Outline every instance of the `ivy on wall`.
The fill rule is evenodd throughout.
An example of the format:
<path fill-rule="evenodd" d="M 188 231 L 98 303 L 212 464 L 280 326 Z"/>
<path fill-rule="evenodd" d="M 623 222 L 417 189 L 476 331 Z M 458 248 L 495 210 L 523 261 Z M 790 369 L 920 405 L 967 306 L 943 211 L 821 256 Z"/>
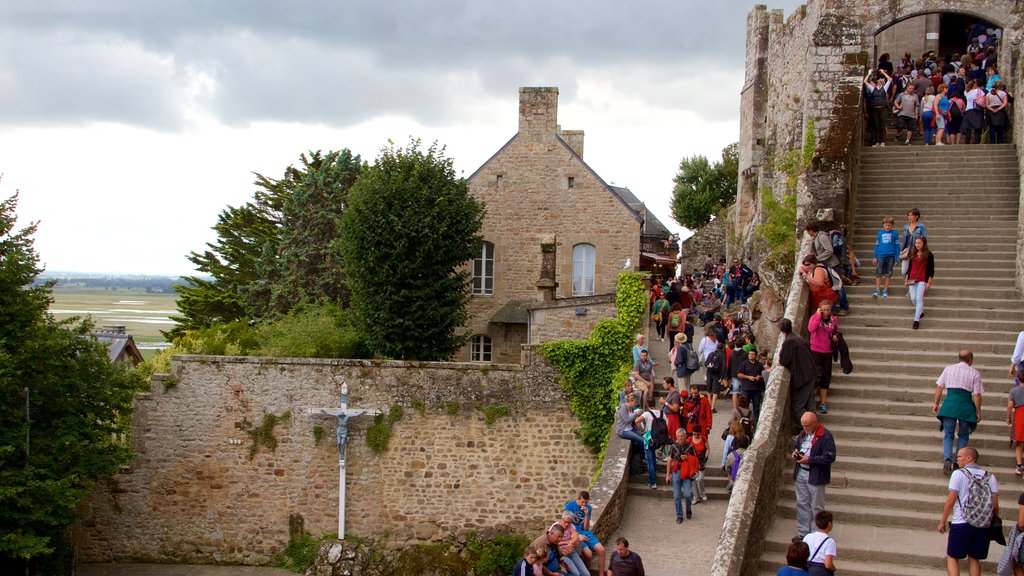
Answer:
<path fill-rule="evenodd" d="M 580 428 L 575 431 L 585 445 L 597 451 L 603 451 L 614 416 L 618 394 L 631 367 L 631 350 L 634 334 L 640 324 L 646 301 L 642 274 L 634 272 L 622 272 L 618 279 L 616 304 L 617 312 L 616 318 L 599 320 L 589 338 L 582 340 L 562 340 L 545 343 L 539 347 L 539 352 L 560 368 L 562 374 L 561 385 L 569 395 L 572 412 L 581 422 Z"/>

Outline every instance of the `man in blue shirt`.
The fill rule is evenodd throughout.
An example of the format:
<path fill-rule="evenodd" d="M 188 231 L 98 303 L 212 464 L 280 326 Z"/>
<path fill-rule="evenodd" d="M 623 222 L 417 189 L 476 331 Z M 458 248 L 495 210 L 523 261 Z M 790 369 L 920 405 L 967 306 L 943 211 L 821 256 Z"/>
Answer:
<path fill-rule="evenodd" d="M 594 553 L 598 554 L 598 564 L 599 568 L 605 565 L 605 550 L 598 537 L 591 532 L 591 525 L 592 507 L 589 502 L 591 497 L 588 491 L 581 491 L 576 500 L 567 502 L 564 509 L 573 513 L 572 523 L 580 537 L 580 544 L 583 550 L 584 561 L 589 565 Z"/>

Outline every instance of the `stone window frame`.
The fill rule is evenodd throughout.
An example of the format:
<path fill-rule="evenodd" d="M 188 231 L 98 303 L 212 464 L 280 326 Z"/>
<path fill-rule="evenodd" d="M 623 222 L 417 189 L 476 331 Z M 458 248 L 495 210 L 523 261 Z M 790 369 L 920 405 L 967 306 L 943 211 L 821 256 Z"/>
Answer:
<path fill-rule="evenodd" d="M 481 334 L 473 336 L 471 340 L 470 361 L 477 363 L 488 363 L 492 362 L 493 354 L 493 343 L 491 337 Z"/>
<path fill-rule="evenodd" d="M 494 296 L 494 258 L 495 246 L 492 242 L 484 241 L 479 255 L 473 258 L 472 265 L 472 296 Z"/>
<path fill-rule="evenodd" d="M 572 284 L 571 296 L 591 296 L 595 294 L 596 284 L 595 278 L 596 258 L 596 246 L 589 243 L 583 242 L 574 245 L 572 253 L 573 261 Z"/>

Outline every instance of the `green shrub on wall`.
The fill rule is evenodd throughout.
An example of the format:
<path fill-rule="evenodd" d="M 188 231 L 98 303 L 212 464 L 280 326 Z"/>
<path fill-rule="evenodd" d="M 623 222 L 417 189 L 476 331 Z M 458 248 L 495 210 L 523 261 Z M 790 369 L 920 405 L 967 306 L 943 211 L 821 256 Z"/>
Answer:
<path fill-rule="evenodd" d="M 561 369 L 562 376 L 561 385 L 569 393 L 571 410 L 581 422 L 581 427 L 575 431 L 584 444 L 598 451 L 603 449 L 613 419 L 617 401 L 617 394 L 623 383 L 620 373 L 631 364 L 631 348 L 635 331 L 639 326 L 646 302 L 642 273 L 624 272 L 619 275 L 616 300 L 617 318 L 600 320 L 588 339 L 553 341 L 541 345 L 538 351 Z"/>

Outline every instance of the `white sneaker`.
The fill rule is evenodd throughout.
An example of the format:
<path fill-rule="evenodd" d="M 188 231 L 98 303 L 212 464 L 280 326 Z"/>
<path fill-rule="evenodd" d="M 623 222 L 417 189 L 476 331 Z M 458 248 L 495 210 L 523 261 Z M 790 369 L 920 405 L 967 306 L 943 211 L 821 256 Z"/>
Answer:
<path fill-rule="evenodd" d="M 879 146 L 884 147 L 885 147 L 885 143 L 883 142 L 881 142 L 880 144 L 879 142 Z"/>
<path fill-rule="evenodd" d="M 934 145 L 939 146 L 943 146 L 946 144 L 944 143 L 940 141 L 941 142 L 939 142 Z"/>

